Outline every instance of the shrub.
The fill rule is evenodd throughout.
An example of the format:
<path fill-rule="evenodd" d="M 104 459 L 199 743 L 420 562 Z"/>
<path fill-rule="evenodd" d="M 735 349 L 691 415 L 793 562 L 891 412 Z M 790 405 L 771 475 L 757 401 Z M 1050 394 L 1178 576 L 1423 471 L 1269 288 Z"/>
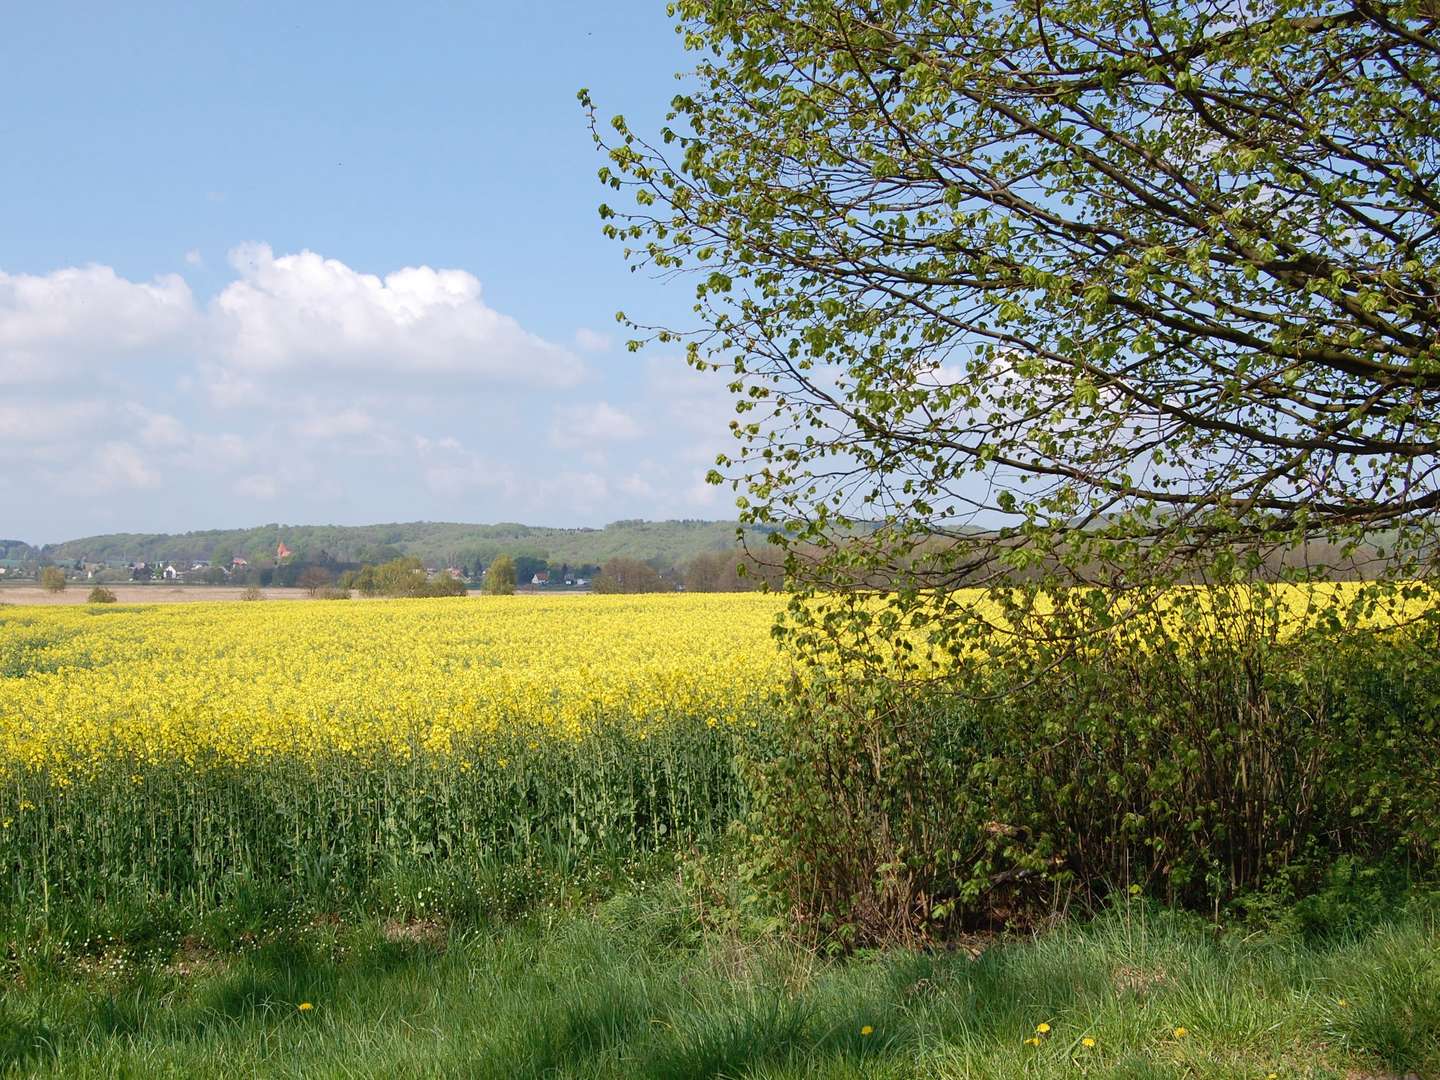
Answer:
<path fill-rule="evenodd" d="M 258 586 L 250 585 L 243 589 L 240 595 L 241 601 L 258 601 L 266 599 L 264 592 Z"/>
<path fill-rule="evenodd" d="M 962 921 L 1017 919 L 1076 897 L 1090 902 L 1127 890 L 1210 911 L 1284 874 L 1298 896 L 1323 885 L 1325 869 L 1339 857 L 1372 866 L 1394 858 L 1425 874 L 1440 868 L 1440 661 L 1433 628 L 1381 634 L 1181 645 L 1162 639 L 1150 650 L 1085 655 L 1027 670 L 975 671 L 957 694 L 917 690 L 881 680 L 796 683 L 777 725 L 748 741 L 744 766 L 752 797 L 750 868 L 804 923 L 842 943 L 922 938 Z"/>
<path fill-rule="evenodd" d="M 94 604 L 109 604 L 117 602 L 117 597 L 114 592 L 102 586 L 94 586 L 88 595 L 88 602 Z"/>
<path fill-rule="evenodd" d="M 52 594 L 64 591 L 67 586 L 66 576 L 63 570 L 57 567 L 49 566 L 41 570 L 39 579 L 41 587 Z"/>
<path fill-rule="evenodd" d="M 347 587 L 352 583 L 363 595 L 403 598 L 434 597 L 464 595 L 465 584 L 446 573 L 439 574 L 431 581 L 422 561 L 414 557 L 401 557 L 379 565 L 365 565 L 354 576 L 343 581 L 342 585 Z"/>
<path fill-rule="evenodd" d="M 349 589 L 331 586 L 311 588 L 308 595 L 313 599 L 324 600 L 348 600 L 352 597 Z"/>

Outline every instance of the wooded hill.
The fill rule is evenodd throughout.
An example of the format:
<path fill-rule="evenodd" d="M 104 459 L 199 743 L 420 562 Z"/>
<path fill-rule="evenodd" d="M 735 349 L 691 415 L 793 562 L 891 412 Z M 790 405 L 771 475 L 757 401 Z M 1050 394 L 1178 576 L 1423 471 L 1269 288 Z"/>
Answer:
<path fill-rule="evenodd" d="M 206 560 L 225 562 L 237 555 L 254 561 L 273 556 L 280 541 L 294 552 L 324 553 L 341 562 L 380 562 L 397 554 L 414 555 L 432 567 L 488 563 L 495 555 L 532 556 L 554 564 L 597 565 L 617 556 L 679 566 L 704 553 L 728 550 L 736 546 L 736 521 L 675 520 L 655 522 L 634 519 L 614 522 L 602 528 L 549 528 L 512 523 L 482 524 L 419 522 L 353 526 L 268 524 L 248 529 L 198 531 L 181 534 L 113 534 L 89 537 L 44 546 L 42 556 L 52 561 L 159 562 Z M 765 545 L 763 530 L 747 528 L 747 545 Z"/>

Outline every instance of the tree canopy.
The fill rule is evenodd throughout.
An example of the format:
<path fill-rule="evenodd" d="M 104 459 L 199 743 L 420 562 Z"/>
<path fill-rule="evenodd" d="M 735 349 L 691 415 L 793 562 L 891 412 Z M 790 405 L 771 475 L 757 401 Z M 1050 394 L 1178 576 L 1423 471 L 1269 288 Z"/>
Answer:
<path fill-rule="evenodd" d="M 1056 585 L 1079 580 L 1124 584 L 1252 578 L 1279 565 L 1273 554 L 1323 539 L 1338 559 L 1368 541 L 1392 576 L 1431 573 L 1440 482 L 1440 40 L 1435 2 L 1057 0 L 1047 5 L 928 0 L 678 0 L 671 8 L 698 65 L 657 138 L 644 138 L 619 116 L 606 131 L 582 91 L 607 160 L 600 179 L 631 198 L 600 213 L 636 264 L 664 274 L 694 271 L 698 326 L 638 327 L 637 342 L 687 340 L 693 366 L 727 371 L 737 394 L 736 447 L 711 477 L 737 486 L 744 521 L 788 528 L 775 539 L 819 553 L 809 579 L 899 577 L 921 590 L 1029 577 Z M 1325 572 L 1297 558 L 1287 572 Z"/>
<path fill-rule="evenodd" d="M 493 595 L 512 595 L 516 589 L 517 577 L 515 560 L 506 554 L 495 558 L 485 570 L 483 585 L 484 592 Z"/>

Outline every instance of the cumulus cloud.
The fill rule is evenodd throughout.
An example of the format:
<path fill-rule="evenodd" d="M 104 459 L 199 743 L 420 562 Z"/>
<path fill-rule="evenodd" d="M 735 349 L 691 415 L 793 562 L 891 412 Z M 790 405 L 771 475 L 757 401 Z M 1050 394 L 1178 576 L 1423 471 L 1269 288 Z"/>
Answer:
<path fill-rule="evenodd" d="M 576 347 L 587 352 L 605 352 L 611 347 L 611 338 L 605 334 L 588 328 L 582 327 L 575 331 L 574 338 Z"/>
<path fill-rule="evenodd" d="M 277 257 L 266 244 L 248 244 L 231 251 L 231 265 L 239 275 L 213 302 L 211 316 L 220 360 L 232 377 L 294 371 L 384 372 L 413 377 L 455 376 L 556 387 L 574 385 L 585 373 L 575 355 L 523 329 L 514 319 L 498 312 L 483 302 L 480 282 L 466 271 L 408 267 L 381 277 L 356 271 L 342 262 L 308 251 Z"/>
<path fill-rule="evenodd" d="M 128 409 L 138 425 L 137 436 L 142 445 L 159 449 L 172 449 L 189 445 L 192 437 L 182 421 L 171 415 L 152 411 L 142 406 L 132 404 Z"/>
<path fill-rule="evenodd" d="M 421 477 L 428 491 L 436 495 L 451 498 L 465 495 L 481 489 L 497 489 L 509 497 L 519 489 L 513 472 L 507 467 L 499 466 L 468 449 L 452 436 L 433 438 L 415 435 L 413 443 Z"/>
<path fill-rule="evenodd" d="M 351 407 L 332 412 L 317 410 L 299 420 L 294 426 L 296 433 L 310 439 L 324 441 L 366 436 L 376 432 L 378 425 L 376 420 L 367 410 Z"/>
<path fill-rule="evenodd" d="M 64 441 L 74 438 L 105 413 L 105 403 L 94 401 L 55 402 L 39 401 L 0 401 L 0 443 L 19 444 L 35 444 Z"/>
<path fill-rule="evenodd" d="M 110 528 L 147 528 L 157 521 L 234 519 L 238 508 L 265 500 L 264 514 L 309 518 L 326 505 L 363 519 L 404 511 L 454 519 L 590 523 L 630 516 L 665 516 L 691 506 L 725 510 L 724 498 L 699 482 L 718 448 L 726 446 L 733 408 L 723 375 L 692 373 L 679 357 L 649 358 L 649 366 L 616 362 L 599 401 L 587 379 L 608 361 L 581 358 L 611 349 L 609 336 L 584 327 L 559 344 L 538 336 L 488 305 L 476 277 L 464 271 L 413 267 L 375 276 L 315 253 L 278 254 L 261 244 L 231 252 L 232 277 L 209 302 L 198 301 L 175 275 L 134 282 L 103 266 L 77 267 L 42 275 L 0 274 L 0 386 L 0 443 L 18 467 L 0 478 L 8 503 L 21 506 L 43 532 L 50 514 L 40 493 L 53 490 L 79 507 L 92 491 L 126 492 L 103 523 Z"/>
<path fill-rule="evenodd" d="M 277 485 L 273 476 L 265 474 L 249 474 L 236 480 L 233 486 L 234 493 L 243 498 L 259 500 L 271 500 L 277 496 Z"/>
<path fill-rule="evenodd" d="M 159 473 L 148 461 L 140 449 L 126 442 L 107 442 L 98 447 L 92 458 L 75 470 L 80 475 L 76 478 L 87 480 L 96 488 L 103 490 L 156 488 L 162 482 Z"/>
<path fill-rule="evenodd" d="M 193 331 L 197 313 L 189 286 L 177 275 L 163 275 L 148 283 L 131 282 L 104 265 L 60 269 L 46 275 L 0 273 L 0 384 L 54 381 L 119 359 L 136 358 L 175 346 Z"/>
<path fill-rule="evenodd" d="M 559 448 L 581 448 L 603 443 L 636 439 L 641 433 L 639 426 L 629 414 L 603 401 L 559 407 L 556 411 L 551 431 L 552 442 Z"/>

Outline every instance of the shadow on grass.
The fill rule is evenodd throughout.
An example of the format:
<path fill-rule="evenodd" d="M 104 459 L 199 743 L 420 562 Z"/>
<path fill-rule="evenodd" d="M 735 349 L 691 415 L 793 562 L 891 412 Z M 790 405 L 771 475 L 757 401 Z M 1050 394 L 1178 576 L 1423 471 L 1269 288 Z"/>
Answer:
<path fill-rule="evenodd" d="M 0 1071 L 25 1071 L 42 1065 L 55 1056 L 56 1048 L 56 1035 L 41 1018 L 16 1016 L 9 1008 L 0 1006 Z"/>
<path fill-rule="evenodd" d="M 641 912 L 631 930 L 584 920 L 451 941 L 448 953 L 433 942 L 387 940 L 381 926 L 352 928 L 339 936 L 324 927 L 277 938 L 195 978 L 140 971 L 119 989 L 36 987 L 11 993 L 0 1007 L 0 1071 L 40 1072 L 53 1057 L 108 1062 L 139 1047 L 151 1061 L 239 1055 L 235 1068 L 244 1073 L 263 1033 L 301 1023 L 296 1006 L 314 1000 L 320 1010 L 266 1052 L 304 1055 L 317 1076 L 350 1068 L 363 1075 L 674 1078 L 835 1075 L 906 1075 L 936 1051 L 948 1057 L 955 1075 L 1071 1075 L 1070 1047 L 1094 1033 L 1104 1054 L 1103 1075 L 1141 1080 L 1173 1075 L 1181 1052 L 1220 1052 L 1239 1068 L 1269 1068 L 1270 1052 L 1307 1056 L 1327 1046 L 1398 1074 L 1440 1063 L 1440 952 L 1433 920 L 1417 919 L 1325 948 L 1279 939 L 1258 943 L 1215 937 L 1201 921 L 1162 913 L 1111 916 L 970 956 L 892 952 L 832 964 L 778 944 L 716 944 L 715 951 L 658 947 Z M 1023 1044 L 1041 1021 L 1055 1028 L 1042 1054 Z M 1196 1032 L 1182 1047 L 1168 1036 L 1183 1021 Z"/>

